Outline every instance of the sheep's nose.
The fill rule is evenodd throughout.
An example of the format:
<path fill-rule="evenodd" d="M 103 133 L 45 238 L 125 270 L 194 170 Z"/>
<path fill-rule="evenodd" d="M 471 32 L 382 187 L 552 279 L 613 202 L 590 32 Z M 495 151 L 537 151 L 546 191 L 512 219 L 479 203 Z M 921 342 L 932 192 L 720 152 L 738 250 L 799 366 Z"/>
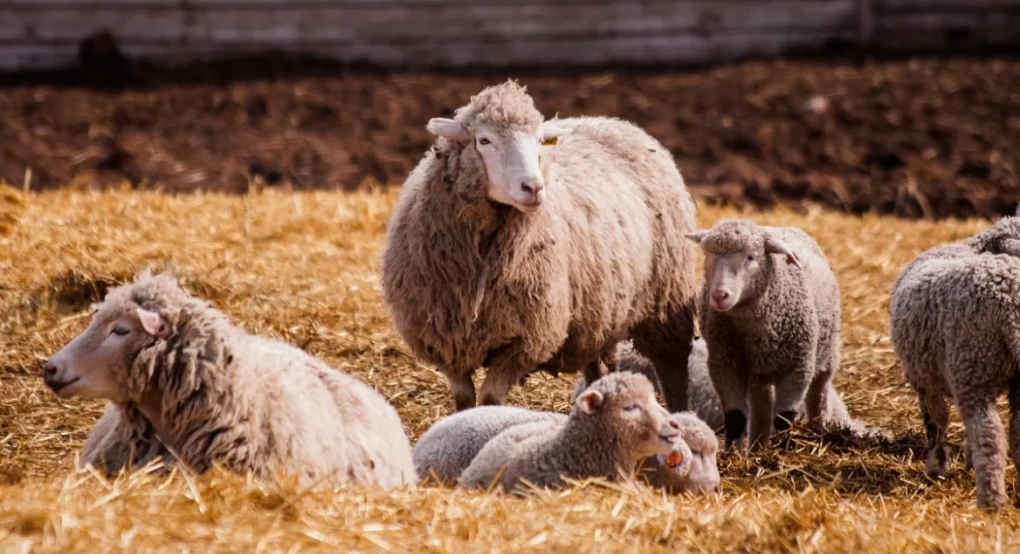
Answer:
<path fill-rule="evenodd" d="M 670 420 L 669 423 L 668 421 L 670 427 L 674 429 L 679 430 L 680 428 L 679 424 L 675 421 Z"/>
<path fill-rule="evenodd" d="M 539 180 L 532 177 L 521 182 L 520 184 L 522 191 L 537 199 L 538 195 L 544 188 L 544 184 Z"/>
<path fill-rule="evenodd" d="M 727 290 L 719 289 L 712 292 L 712 297 L 717 303 L 726 300 L 730 297 L 730 294 Z"/>
<path fill-rule="evenodd" d="M 44 374 L 43 376 L 44 382 L 47 386 L 51 386 L 54 384 L 55 380 L 58 370 L 57 366 L 52 362 L 47 362 L 44 368 Z"/>

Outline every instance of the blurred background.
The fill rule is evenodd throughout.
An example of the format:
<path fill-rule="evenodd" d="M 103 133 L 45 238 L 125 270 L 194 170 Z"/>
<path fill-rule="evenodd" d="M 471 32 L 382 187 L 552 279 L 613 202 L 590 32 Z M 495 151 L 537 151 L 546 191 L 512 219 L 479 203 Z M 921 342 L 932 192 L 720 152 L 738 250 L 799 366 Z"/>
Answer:
<path fill-rule="evenodd" d="M 449 115 L 483 87 L 513 77 L 526 84 L 545 116 L 608 115 L 633 120 L 670 148 L 699 199 L 747 206 L 815 202 L 854 213 L 874 211 L 912 217 L 992 216 L 1012 212 L 1020 193 L 1020 0 L 519 0 L 507 3 L 483 0 L 0 0 L 0 182 L 30 191 L 58 187 L 126 187 L 170 191 L 219 190 L 240 193 L 263 187 L 348 190 L 400 184 L 432 141 L 423 127 L 430 117 Z"/>

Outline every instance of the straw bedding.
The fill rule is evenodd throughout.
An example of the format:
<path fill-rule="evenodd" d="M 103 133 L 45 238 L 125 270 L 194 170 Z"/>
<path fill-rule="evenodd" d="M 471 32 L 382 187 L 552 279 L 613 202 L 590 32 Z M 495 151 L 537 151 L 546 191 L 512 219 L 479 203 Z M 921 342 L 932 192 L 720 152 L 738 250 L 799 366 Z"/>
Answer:
<path fill-rule="evenodd" d="M 722 497 L 667 497 L 639 486 L 593 483 L 563 492 L 541 492 L 525 499 L 429 488 L 388 493 L 366 489 L 304 490 L 284 479 L 268 487 L 216 471 L 201 478 L 179 473 L 167 478 L 138 475 L 109 482 L 91 474 L 73 472 L 74 456 L 101 410 L 99 403 L 77 399 L 61 401 L 41 386 L 40 363 L 87 325 L 88 304 L 147 264 L 176 271 L 190 291 L 209 299 L 248 330 L 286 339 L 378 388 L 396 406 L 413 441 L 450 410 L 445 381 L 430 368 L 415 363 L 392 330 L 380 298 L 378 278 L 385 225 L 398 193 L 327 193 L 173 196 L 136 192 L 52 192 L 28 195 L 0 186 L 0 552 L 143 552 L 156 551 L 233 552 L 440 551 L 444 552 L 507 551 L 875 552 L 1020 551 L 1020 523 L 1009 508 L 996 515 L 975 510 L 972 478 L 959 457 L 949 479 L 934 484 L 924 477 L 920 425 L 915 396 L 904 384 L 888 338 L 888 291 L 901 266 L 925 247 L 970 235 L 989 223 L 979 220 L 934 223 L 873 216 L 854 217 L 813 208 L 748 214 L 766 224 L 800 225 L 816 237 L 831 259 L 843 292 L 843 364 L 836 381 L 854 415 L 894 431 L 894 440 L 864 441 L 837 433 L 820 438 L 800 428 L 777 436 L 774 449 L 749 457 L 722 454 Z M 510 404 L 565 412 L 573 381 L 535 375 L 509 395 Z M 729 208 L 702 207 L 700 226 L 737 213 Z M 963 433 L 956 422 L 950 436 L 957 456 Z"/>

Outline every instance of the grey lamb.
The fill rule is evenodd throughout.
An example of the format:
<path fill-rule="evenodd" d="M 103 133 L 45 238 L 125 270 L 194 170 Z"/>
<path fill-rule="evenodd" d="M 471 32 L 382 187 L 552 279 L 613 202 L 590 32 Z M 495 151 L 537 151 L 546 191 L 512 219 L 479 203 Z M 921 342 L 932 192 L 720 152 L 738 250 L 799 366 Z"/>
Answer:
<path fill-rule="evenodd" d="M 541 421 L 513 426 L 487 442 L 458 480 L 458 485 L 465 488 L 488 488 L 496 484 L 507 491 L 521 491 L 526 481 L 538 487 L 559 488 L 566 485 L 566 479 L 604 478 L 615 479 L 620 475 L 633 476 L 637 462 L 647 457 L 670 453 L 680 433 L 678 425 L 670 419 L 670 414 L 657 402 L 652 384 L 643 376 L 628 372 L 617 372 L 601 378 L 578 397 L 573 410 L 566 421 L 556 422 Z"/>
<path fill-rule="evenodd" d="M 964 421 L 967 436 L 966 459 L 975 471 L 978 506 L 997 507 L 1007 501 L 1004 475 L 1006 463 L 1006 439 L 1002 422 L 996 408 L 997 398 L 1004 392 L 1008 393 L 1010 416 L 1009 445 L 1015 466 L 1020 467 L 1020 356 L 1020 259 L 1010 255 L 970 254 L 961 253 L 957 244 L 928 250 L 905 267 L 893 287 L 890 314 L 891 339 L 896 353 L 902 362 L 904 376 L 917 392 L 928 442 L 926 470 L 930 477 L 943 476 L 947 472 L 946 429 L 948 422 L 947 396 L 952 398 Z"/>
<path fill-rule="evenodd" d="M 747 430 L 751 448 L 765 444 L 775 425 L 785 427 L 796 418 L 802 404 L 810 420 L 824 425 L 824 415 L 828 412 L 830 382 L 839 367 L 840 341 L 840 304 L 838 283 L 824 254 L 816 242 L 799 228 L 760 226 L 749 220 L 726 218 L 712 228 L 687 235 L 705 251 L 705 278 L 699 301 L 701 330 L 708 349 L 710 375 L 723 406 L 727 447 L 736 444 Z"/>
<path fill-rule="evenodd" d="M 245 333 L 206 302 L 189 295 L 173 277 L 144 272 L 129 284 L 112 289 L 96 310 L 89 327 L 48 361 L 43 380 L 60 397 L 82 396 L 106 399 L 111 403 L 86 444 L 79 463 L 113 472 L 147 463 L 157 457 L 201 473 L 215 465 L 263 479 L 282 469 L 307 483 L 318 482 L 396 487 L 415 483 L 410 445 L 395 409 L 376 390 L 290 345 Z"/>
<path fill-rule="evenodd" d="M 389 225 L 382 272 L 382 289 L 397 331 L 416 356 L 438 367 L 447 379 L 457 411 L 477 405 L 472 375 L 480 367 L 488 369 L 481 391 L 481 404 L 500 405 L 513 385 L 534 371 L 561 372 L 584 371 L 591 381 L 602 375 L 602 358 L 613 355 L 617 341 L 632 335 L 636 348 L 654 362 L 670 410 L 686 408 L 687 362 L 694 328 L 694 250 L 681 234 L 694 228 L 695 205 L 667 148 L 637 127 L 621 120 L 597 117 L 545 120 L 523 87 L 511 82 L 484 89 L 450 119 L 434 118 L 427 126 L 439 139 L 407 179 Z"/>

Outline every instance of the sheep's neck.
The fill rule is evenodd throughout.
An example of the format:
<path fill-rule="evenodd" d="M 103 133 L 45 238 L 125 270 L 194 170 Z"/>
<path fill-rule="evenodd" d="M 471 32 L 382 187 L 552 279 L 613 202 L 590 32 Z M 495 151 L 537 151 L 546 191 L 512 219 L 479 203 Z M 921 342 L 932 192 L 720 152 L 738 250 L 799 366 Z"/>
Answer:
<path fill-rule="evenodd" d="M 573 473 L 580 469 L 584 474 L 577 477 L 589 477 L 602 476 L 608 479 L 616 479 L 618 470 L 627 475 L 633 474 L 636 461 L 627 456 L 617 434 L 601 421 L 591 418 L 580 418 L 572 416 L 564 428 L 555 446 L 559 451 L 558 458 L 564 461 L 564 472 Z"/>

